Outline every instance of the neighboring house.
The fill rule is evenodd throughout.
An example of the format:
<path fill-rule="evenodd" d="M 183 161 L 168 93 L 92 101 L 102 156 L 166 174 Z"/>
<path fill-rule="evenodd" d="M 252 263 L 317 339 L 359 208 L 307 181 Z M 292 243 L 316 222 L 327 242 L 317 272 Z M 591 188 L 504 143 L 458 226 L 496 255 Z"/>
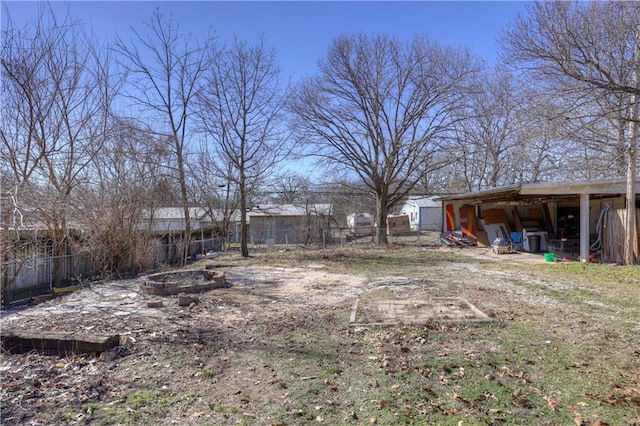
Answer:
<path fill-rule="evenodd" d="M 488 244 L 497 237 L 511 238 L 515 236 L 523 238 L 525 251 L 546 251 L 560 253 L 586 261 L 596 260 L 620 262 L 624 247 L 624 229 L 626 180 L 601 179 L 589 181 L 517 184 L 481 191 L 449 195 L 440 197 L 442 213 L 446 219 L 442 228 L 443 232 L 460 232 L 463 236 L 476 238 L 479 244 Z M 640 180 L 636 180 L 635 184 L 638 230 L 633 243 L 637 260 L 640 256 Z M 533 238 L 528 242 L 527 235 Z"/>
<path fill-rule="evenodd" d="M 224 228 L 225 213 L 223 209 L 215 209 L 210 212 L 206 212 L 199 218 L 200 226 L 211 231 L 215 235 L 222 237 L 220 238 L 228 237 L 230 241 L 239 242 L 240 227 L 240 213 L 237 209 L 226 213 L 230 216 L 227 219 L 229 223 L 225 225 L 229 228 L 225 231 Z"/>
<path fill-rule="evenodd" d="M 439 231 L 442 227 L 442 214 L 441 203 L 437 196 L 409 196 L 401 208 L 400 215 L 409 215 L 409 223 L 412 231 Z"/>
<path fill-rule="evenodd" d="M 180 207 L 162 207 L 151 209 L 146 211 L 139 225 L 140 230 L 153 234 L 164 248 L 157 261 L 162 262 L 177 260 L 180 252 L 178 246 L 182 241 L 187 222 L 184 217 L 184 209 Z M 190 256 L 210 250 L 217 250 L 220 245 L 216 237 L 216 231 L 213 225 L 214 221 L 204 208 L 198 207 L 189 207 L 189 220 L 192 239 L 189 250 Z"/>
<path fill-rule="evenodd" d="M 139 228 L 141 230 L 170 235 L 179 235 L 186 230 L 186 222 L 184 216 L 184 209 L 180 207 L 162 207 L 158 208 L 150 209 L 145 212 L 144 218 L 141 222 Z M 191 207 L 189 210 L 189 220 L 192 232 L 201 231 L 203 222 L 210 221 L 204 209 L 197 207 Z"/>
<path fill-rule="evenodd" d="M 331 228 L 332 220 L 332 204 L 285 204 L 275 205 L 257 205 L 247 212 L 249 224 L 249 239 L 251 244 L 306 244 L 314 242 L 321 242 Z"/>

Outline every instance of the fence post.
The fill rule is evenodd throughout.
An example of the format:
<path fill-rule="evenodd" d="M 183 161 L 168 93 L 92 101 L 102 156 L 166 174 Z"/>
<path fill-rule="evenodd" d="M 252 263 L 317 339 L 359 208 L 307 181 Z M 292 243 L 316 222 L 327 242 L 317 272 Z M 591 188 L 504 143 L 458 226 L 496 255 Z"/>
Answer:
<path fill-rule="evenodd" d="M 53 259 L 54 258 L 50 257 L 47 262 L 48 262 L 49 278 L 49 291 L 52 291 L 53 287 Z"/>

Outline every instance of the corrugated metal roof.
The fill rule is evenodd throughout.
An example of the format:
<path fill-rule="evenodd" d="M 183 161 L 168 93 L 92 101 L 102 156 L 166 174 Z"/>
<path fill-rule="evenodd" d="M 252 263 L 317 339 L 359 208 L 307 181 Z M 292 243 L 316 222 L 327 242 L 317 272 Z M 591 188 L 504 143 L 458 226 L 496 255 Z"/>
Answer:
<path fill-rule="evenodd" d="M 544 183 L 545 182 L 523 184 L 520 193 L 523 195 L 533 194 L 537 195 L 546 194 L 622 194 L 626 193 L 626 179 L 597 179 L 595 180 L 571 181 Z M 640 178 L 636 177 L 635 188 L 636 194 L 640 189 Z"/>
<path fill-rule="evenodd" d="M 511 193 L 516 194 L 520 192 L 521 185 L 510 185 L 502 187 L 487 189 L 488 190 L 477 191 L 440 196 L 441 197 L 436 198 L 441 201 L 452 200 L 460 200 L 480 198 L 496 195 L 503 195 Z"/>
<path fill-rule="evenodd" d="M 184 209 L 181 207 L 158 207 L 160 208 L 148 209 L 145 215 L 149 218 L 152 217 L 159 220 L 166 219 L 184 219 Z M 195 219 L 199 219 L 203 217 L 206 213 L 204 209 L 200 207 L 189 207 L 189 214 L 190 218 Z"/>
<path fill-rule="evenodd" d="M 479 191 L 447 195 L 438 197 L 438 201 L 459 200 L 472 200 L 485 201 L 497 199 L 506 200 L 524 199 L 533 197 L 548 196 L 560 196 L 564 195 L 577 196 L 581 194 L 588 194 L 592 195 L 601 194 L 624 194 L 626 190 L 626 180 L 622 179 L 599 179 L 595 180 L 547 182 L 516 184 Z M 636 194 L 640 191 L 640 180 L 636 180 L 635 185 Z"/>
<path fill-rule="evenodd" d="M 332 211 L 332 204 L 313 204 L 309 205 L 295 204 L 270 204 L 268 205 L 261 205 L 255 206 L 247 213 L 249 217 L 254 216 L 306 216 L 307 214 L 316 215 L 321 214 L 326 215 L 330 215 Z"/>
<path fill-rule="evenodd" d="M 440 207 L 441 205 L 440 201 L 438 196 L 409 196 L 405 204 L 411 203 L 415 205 L 420 208 L 433 207 Z"/>

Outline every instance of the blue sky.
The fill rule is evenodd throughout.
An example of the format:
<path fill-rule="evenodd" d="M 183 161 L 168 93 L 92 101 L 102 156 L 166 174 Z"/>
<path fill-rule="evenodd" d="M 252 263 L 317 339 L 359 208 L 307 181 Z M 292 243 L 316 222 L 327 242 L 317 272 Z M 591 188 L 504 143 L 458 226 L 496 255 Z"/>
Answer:
<path fill-rule="evenodd" d="M 492 2 L 425 1 L 403 2 L 326 2 L 294 1 L 278 2 L 268 1 L 254 2 L 244 1 L 228 2 L 206 1 L 189 2 L 157 1 L 113 1 L 107 2 L 92 1 L 51 3 L 55 10 L 64 11 L 67 5 L 73 18 L 82 20 L 91 25 L 95 34 L 106 41 L 117 34 L 127 39 L 132 26 L 141 30 L 157 6 L 165 14 L 172 14 L 183 30 L 197 36 L 211 30 L 222 42 L 231 40 L 235 35 L 252 42 L 262 35 L 268 43 L 276 49 L 281 67 L 286 74 L 297 78 L 314 73 L 318 59 L 325 56 L 331 41 L 340 34 L 362 32 L 370 34 L 385 33 L 408 40 L 417 34 L 426 34 L 441 43 L 467 48 L 491 64 L 495 62 L 497 53 L 496 38 L 501 30 L 515 18 L 518 12 L 525 12 L 525 2 L 496 1 Z M 3 26 L 5 21 L 7 8 L 14 23 L 20 23 L 36 16 L 37 2 L 2 1 Z"/>

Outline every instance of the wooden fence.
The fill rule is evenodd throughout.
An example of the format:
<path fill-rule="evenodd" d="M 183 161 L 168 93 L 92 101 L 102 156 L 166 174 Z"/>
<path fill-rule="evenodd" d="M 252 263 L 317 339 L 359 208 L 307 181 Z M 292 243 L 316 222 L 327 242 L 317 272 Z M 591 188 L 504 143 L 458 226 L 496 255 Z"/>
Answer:
<path fill-rule="evenodd" d="M 609 210 L 606 218 L 605 225 L 602 230 L 601 240 L 602 248 L 602 260 L 608 262 L 623 263 L 625 250 L 626 231 L 625 230 L 627 215 L 626 209 L 619 209 L 617 210 Z M 633 246 L 634 256 L 636 262 L 640 261 L 640 209 L 636 209 L 636 232 Z"/>
<path fill-rule="evenodd" d="M 85 253 L 63 256 L 35 257 L 26 258 L 18 261 L 3 262 L 1 270 L 0 279 L 0 285 L 3 289 L 6 287 L 4 304 L 10 304 L 26 300 L 50 292 L 58 280 L 58 286 L 68 286 L 81 279 L 90 277 L 96 273 L 90 255 Z"/>

